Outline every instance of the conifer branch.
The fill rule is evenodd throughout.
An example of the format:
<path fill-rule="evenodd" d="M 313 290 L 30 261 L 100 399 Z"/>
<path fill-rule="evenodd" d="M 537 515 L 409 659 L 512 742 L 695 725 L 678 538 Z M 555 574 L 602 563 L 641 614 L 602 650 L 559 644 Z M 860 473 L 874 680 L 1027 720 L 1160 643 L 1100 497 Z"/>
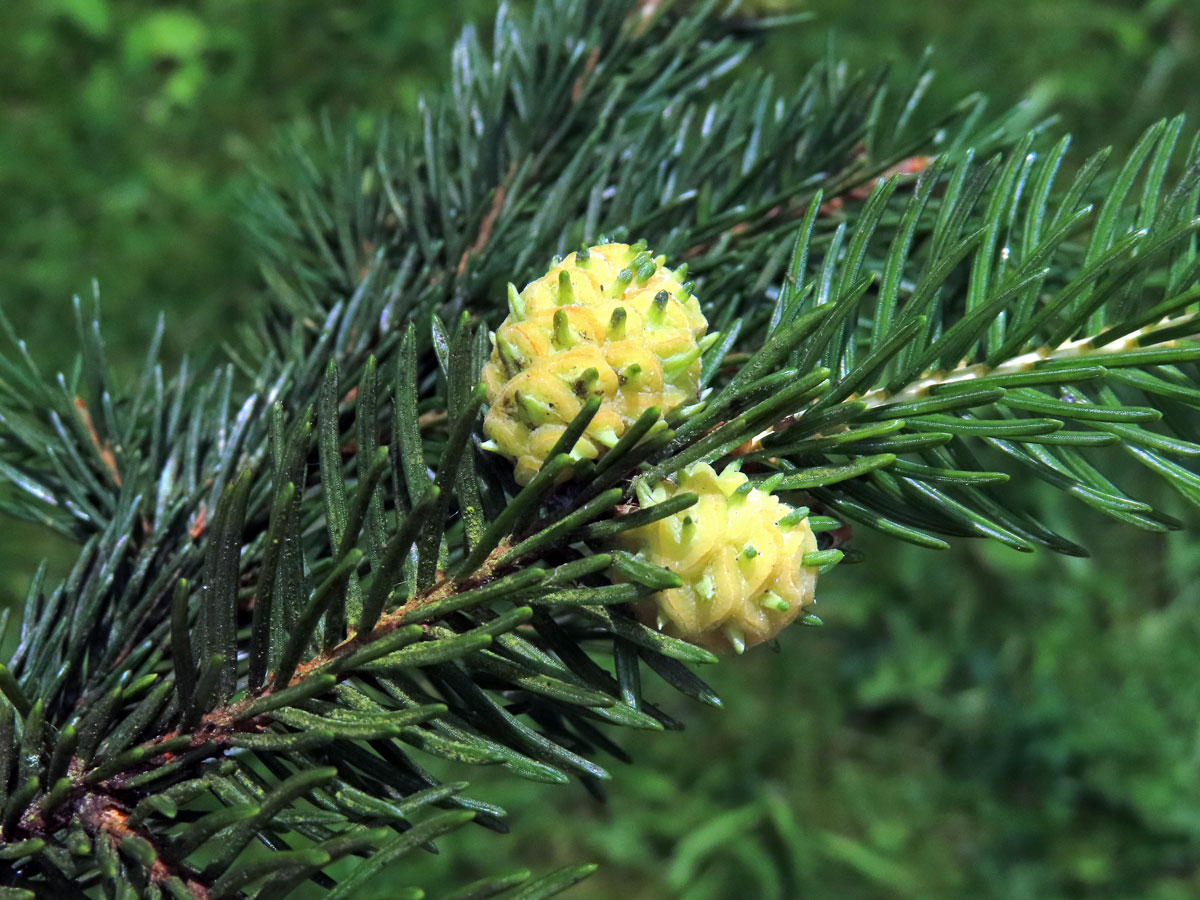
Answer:
<path fill-rule="evenodd" d="M 967 535 L 1083 553 L 1003 493 L 1011 471 L 1026 470 L 1123 523 L 1163 531 L 1180 523 L 1122 490 L 1088 453 L 1113 446 L 1200 504 L 1200 457 L 1196 141 L 1180 160 L 1181 119 L 1156 124 L 1116 168 L 1100 153 L 1070 176 L 1059 144 L 1015 114 L 987 124 L 975 97 L 932 126 L 917 125 L 922 78 L 892 99 L 886 73 L 858 76 L 824 63 L 793 93 L 743 69 L 750 35 L 711 11 L 545 0 L 525 23 L 502 10 L 489 53 L 472 30 L 458 44 L 448 91 L 366 147 L 327 124 L 321 147 L 290 147 L 282 174 L 256 196 L 253 229 L 263 247 L 269 296 L 224 369 L 166 375 L 152 346 L 143 374 L 127 387 L 109 377 L 97 316 L 78 313 L 82 357 L 72 377 L 45 378 L 13 335 L 15 354 L 0 359 L 0 507 L 75 538 L 80 559 L 66 581 L 49 592 L 40 573 L 31 584 L 16 651 L 0 673 L 0 888 L 81 896 L 98 889 L 146 897 L 283 897 L 310 879 L 338 898 L 404 854 L 470 822 L 501 831 L 503 812 L 428 771 L 487 764 L 534 782 L 600 784 L 609 774 L 592 756 L 616 750 L 603 727 L 676 728 L 653 698 L 659 682 L 705 703 L 720 701 L 686 665 L 714 662 L 713 653 L 631 616 L 631 605 L 682 585 L 682 576 L 616 545 L 632 531 L 687 512 L 698 499 L 685 482 L 700 464 L 741 467 L 739 496 L 781 494 L 790 510 L 775 524 L 813 539 L 796 553 L 806 571 L 829 572 L 851 520 L 930 548 Z M 600 405 L 583 403 L 526 486 L 479 439 L 489 329 L 515 313 L 501 285 L 543 273 L 547 259 L 602 234 L 645 236 L 674 263 L 686 255 L 712 336 L 682 361 L 697 368 L 705 397 L 673 409 L 650 407 L 594 462 L 573 452 Z M 550 896 L 591 871 L 577 866 L 522 886 L 506 875 L 471 890 L 527 900 Z M 684 487 L 656 505 L 653 485 Z M 255 840 L 271 851 L 261 859 L 244 855 Z M 349 876 L 336 862 L 361 857 Z"/>

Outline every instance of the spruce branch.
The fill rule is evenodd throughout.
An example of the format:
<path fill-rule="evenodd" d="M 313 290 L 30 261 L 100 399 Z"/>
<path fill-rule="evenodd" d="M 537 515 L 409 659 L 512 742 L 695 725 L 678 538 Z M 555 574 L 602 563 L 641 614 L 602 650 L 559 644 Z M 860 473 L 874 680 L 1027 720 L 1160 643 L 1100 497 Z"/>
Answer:
<path fill-rule="evenodd" d="M 14 655 L 0 671 L 0 886 L 16 897 L 49 890 L 60 896 L 282 897 L 310 879 L 340 897 L 384 866 L 468 823 L 503 831 L 503 812 L 439 776 L 461 765 L 493 765 L 533 782 L 599 785 L 609 774 L 593 756 L 623 757 L 606 727 L 676 728 L 652 697 L 659 681 L 704 703 L 720 702 L 688 665 L 714 662 L 711 652 L 638 622 L 628 605 L 678 583 L 679 575 L 613 547 L 615 537 L 691 507 L 693 492 L 637 510 L 643 491 L 701 461 L 742 466 L 752 485 L 785 495 L 822 541 L 803 563 L 826 572 L 841 559 L 847 521 L 932 548 L 969 535 L 1081 554 L 1004 491 L 1012 472 L 1027 471 L 1120 522 L 1160 531 L 1180 523 L 1121 489 L 1113 450 L 1158 474 L 1187 501 L 1200 504 L 1200 422 L 1197 142 L 1181 155 L 1182 119 L 1156 124 L 1117 166 L 1101 153 L 1070 173 L 1066 145 L 1008 116 L 988 125 L 975 98 L 932 127 L 915 124 L 924 75 L 892 101 L 886 74 L 856 76 L 825 62 L 792 94 L 742 69 L 751 33 L 702 9 L 677 15 L 660 6 L 547 0 L 525 24 L 502 11 L 489 53 L 471 30 L 459 42 L 447 94 L 424 105 L 414 126 L 393 122 L 370 150 L 326 124 L 323 148 L 291 147 L 289 173 L 255 200 L 270 296 L 225 368 L 165 374 L 153 346 L 142 374 L 126 387 L 109 376 L 97 317 L 80 312 L 81 358 L 71 377 L 45 378 L 14 336 L 15 356 L 0 358 L 0 469 L 10 486 L 3 508 L 75 538 L 80 558 L 65 582 L 52 590 L 33 578 Z M 704 400 L 679 410 L 651 409 L 596 463 L 569 454 L 596 409 L 586 404 L 536 476 L 522 488 L 477 437 L 489 328 L 508 312 L 504 283 L 539 273 L 548 257 L 602 233 L 645 235 L 670 256 L 687 257 L 716 339 L 701 358 Z M 464 896 L 549 897 L 591 871 L 577 866 L 524 884 L 525 872 L 472 886 Z"/>

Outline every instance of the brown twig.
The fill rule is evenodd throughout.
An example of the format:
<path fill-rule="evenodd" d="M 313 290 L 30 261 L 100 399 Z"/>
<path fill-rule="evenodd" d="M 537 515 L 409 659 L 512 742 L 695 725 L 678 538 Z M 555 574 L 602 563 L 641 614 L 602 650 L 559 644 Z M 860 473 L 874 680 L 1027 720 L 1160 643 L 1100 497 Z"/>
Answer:
<path fill-rule="evenodd" d="M 154 885 L 163 886 L 174 877 L 178 877 L 196 900 L 209 900 L 210 895 L 207 887 L 194 879 L 186 876 L 164 858 L 148 832 L 129 826 L 128 813 L 113 797 L 99 793 L 91 793 L 84 796 L 78 807 L 79 819 L 86 831 L 96 839 L 109 840 L 114 850 L 118 849 L 122 841 L 129 837 L 139 838 L 155 849 L 155 859 L 146 869 L 147 876 Z"/>
<path fill-rule="evenodd" d="M 489 241 L 496 221 L 504 205 L 507 196 L 508 188 L 516 172 L 515 161 L 509 168 L 500 184 L 496 187 L 491 205 L 481 220 L 479 230 L 475 240 L 463 253 L 457 265 L 456 273 L 459 278 L 464 274 L 470 257 L 481 253 Z"/>
<path fill-rule="evenodd" d="M 108 470 L 115 484 L 119 487 L 123 483 L 118 469 L 114 453 L 110 445 L 101 441 L 92 417 L 83 398 L 76 396 L 74 402 L 79 418 L 87 431 L 95 449 Z"/>

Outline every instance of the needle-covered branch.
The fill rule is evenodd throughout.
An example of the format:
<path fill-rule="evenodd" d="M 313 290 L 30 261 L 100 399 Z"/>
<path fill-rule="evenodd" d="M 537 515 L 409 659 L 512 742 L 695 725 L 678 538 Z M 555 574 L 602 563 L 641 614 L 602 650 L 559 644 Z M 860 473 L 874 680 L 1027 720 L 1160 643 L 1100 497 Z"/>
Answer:
<path fill-rule="evenodd" d="M 691 669 L 754 637 L 739 627 L 702 646 L 651 613 L 673 591 L 720 604 L 782 558 L 807 580 L 793 591 L 745 589 L 753 614 L 817 624 L 804 590 L 841 560 L 849 521 L 933 549 L 968 535 L 1080 555 L 1086 551 L 1017 502 L 1008 481 L 1026 472 L 1122 523 L 1160 531 L 1180 524 L 1122 487 L 1130 462 L 1154 472 L 1190 503 L 1200 503 L 1200 266 L 1196 244 L 1200 163 L 1179 119 L 1156 124 L 1122 161 L 1099 154 L 1073 169 L 1066 146 L 1014 116 L 987 123 L 977 97 L 937 118 L 919 112 L 925 76 L 906 86 L 823 62 L 792 92 L 745 68 L 749 37 L 708 8 L 544 0 L 526 22 L 502 10 L 489 47 L 468 29 L 444 94 L 366 143 L 327 123 L 321 147 L 297 148 L 255 199 L 252 228 L 264 249 L 268 298 L 226 367 L 186 363 L 169 375 L 151 346 L 144 370 L 126 386 L 110 375 L 96 315 L 78 311 L 81 357 L 71 376 L 47 377 L 18 342 L 0 361 L 0 507 L 73 538 L 79 560 L 60 586 L 33 577 L 14 653 L 0 673 L 0 895 L 281 898 L 310 881 L 341 897 L 385 866 L 469 823 L 503 832 L 505 811 L 470 795 L 462 766 L 491 766 L 538 784 L 580 781 L 597 794 L 609 773 L 596 757 L 625 758 L 608 728 L 673 729 L 679 724 L 660 706 L 664 686 L 713 706 L 721 701 Z M 613 291 L 670 272 L 691 311 L 682 347 L 621 368 L 634 379 L 658 365 L 697 394 L 673 406 L 659 396 L 583 453 L 604 405 L 594 396 L 568 416 L 526 396 L 523 414 L 563 418 L 523 485 L 483 432 L 492 331 L 533 312 L 519 286 L 545 273 L 552 256 L 590 245 L 602 257 L 601 235 L 646 239 L 669 263 L 635 243 Z M 547 898 L 591 872 L 581 865 L 530 880 L 524 871 L 468 887 L 461 897 Z M 698 521 L 742 506 L 771 513 L 721 536 L 722 565 L 700 567 Z M 544 336 L 560 350 L 573 347 L 578 286 L 559 275 Z M 670 296 L 654 290 L 644 309 L 620 306 L 601 323 L 615 344 L 637 334 L 635 314 L 661 327 Z M 792 534 L 787 554 L 735 538 L 760 526 Z M 584 366 L 562 390 L 595 391 L 600 372 Z"/>

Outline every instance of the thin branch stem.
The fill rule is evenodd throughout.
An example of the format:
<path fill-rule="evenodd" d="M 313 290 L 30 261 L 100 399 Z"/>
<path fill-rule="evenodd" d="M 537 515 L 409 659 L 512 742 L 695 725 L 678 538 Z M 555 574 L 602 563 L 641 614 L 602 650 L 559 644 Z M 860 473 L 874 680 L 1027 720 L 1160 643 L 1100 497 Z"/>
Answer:
<path fill-rule="evenodd" d="M 907 402 L 928 396 L 934 388 L 954 384 L 963 384 L 979 378 L 1018 374 L 1031 371 L 1040 364 L 1087 358 L 1103 366 L 1105 357 L 1113 354 L 1143 348 L 1141 339 L 1149 334 L 1187 322 L 1195 317 L 1187 315 L 1174 318 L 1166 318 L 1099 347 L 1092 345 L 1098 336 L 1088 336 L 1064 343 L 1055 348 L 1042 348 L 1019 355 L 996 366 L 989 366 L 983 363 L 959 366 L 946 372 L 928 371 L 899 391 L 891 392 L 881 389 L 869 391 L 856 398 L 871 408 L 886 404 Z M 1196 333 L 1152 345 L 1156 348 L 1165 349 L 1177 347 L 1181 340 L 1200 338 L 1200 326 Z M 771 432 L 767 430 L 759 439 Z"/>

